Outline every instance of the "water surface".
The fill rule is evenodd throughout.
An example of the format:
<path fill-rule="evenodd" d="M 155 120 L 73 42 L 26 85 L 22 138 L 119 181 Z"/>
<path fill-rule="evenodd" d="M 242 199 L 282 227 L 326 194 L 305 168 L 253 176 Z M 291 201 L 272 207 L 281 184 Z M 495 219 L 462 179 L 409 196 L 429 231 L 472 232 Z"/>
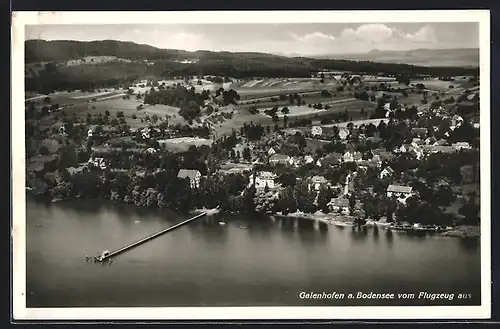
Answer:
<path fill-rule="evenodd" d="M 215 306 L 384 305 L 480 305 L 480 256 L 478 244 L 465 243 L 460 239 L 435 236 L 418 237 L 400 233 L 389 235 L 383 230 L 356 231 L 303 219 L 277 219 L 246 215 L 224 215 L 202 218 L 115 257 L 111 264 L 87 262 L 84 255 L 94 256 L 104 249 L 114 250 L 189 217 L 169 211 L 141 209 L 126 205 L 98 204 L 98 202 L 74 201 L 49 206 L 27 200 L 27 307 L 49 307 L 80 306 L 92 307 Z M 300 292 L 354 293 L 361 292 L 395 293 L 402 292 L 456 293 L 453 300 L 396 299 L 392 300 L 334 299 L 299 299 Z M 472 298 L 456 299 L 458 293 L 472 294 Z M 223 220 L 227 225 L 218 225 Z"/>

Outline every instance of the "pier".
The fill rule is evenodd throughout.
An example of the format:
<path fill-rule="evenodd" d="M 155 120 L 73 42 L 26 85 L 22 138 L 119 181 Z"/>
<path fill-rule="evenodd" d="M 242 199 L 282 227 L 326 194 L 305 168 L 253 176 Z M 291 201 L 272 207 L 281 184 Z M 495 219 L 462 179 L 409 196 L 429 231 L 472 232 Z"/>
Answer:
<path fill-rule="evenodd" d="M 207 215 L 209 213 L 205 211 L 193 217 L 172 226 L 153 234 L 146 237 L 140 240 L 125 246 L 110 253 L 102 257 L 99 257 L 97 260 L 101 262 L 124 252 L 144 243 L 173 230 L 182 226 L 190 222 Z"/>

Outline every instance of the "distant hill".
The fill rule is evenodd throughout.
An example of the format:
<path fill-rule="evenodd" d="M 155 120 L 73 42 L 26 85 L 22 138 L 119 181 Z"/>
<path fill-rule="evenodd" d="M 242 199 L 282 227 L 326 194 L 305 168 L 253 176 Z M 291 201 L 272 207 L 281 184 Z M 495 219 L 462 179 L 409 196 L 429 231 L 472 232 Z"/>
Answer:
<path fill-rule="evenodd" d="M 336 55 L 327 55 L 315 56 L 315 58 L 328 59 L 342 59 L 358 61 L 371 61 L 383 63 L 400 63 L 420 66 L 461 67 L 479 67 L 479 48 L 458 48 L 456 49 L 418 49 L 406 51 L 395 51 L 375 50 L 365 53 L 344 54 Z"/>
<path fill-rule="evenodd" d="M 25 63 L 32 63 L 53 61 L 56 62 L 68 61 L 90 56 L 115 56 L 119 58 L 134 60 L 172 60 L 195 59 L 227 60 L 235 56 L 242 57 L 249 59 L 259 59 L 286 58 L 282 56 L 260 53 L 244 53 L 214 52 L 201 50 L 194 52 L 172 49 L 161 49 L 148 45 L 113 40 L 93 41 L 88 42 L 60 40 L 53 41 L 37 40 L 27 40 L 25 43 Z"/>
<path fill-rule="evenodd" d="M 218 52 L 202 50 L 193 52 L 171 49 L 161 49 L 147 45 L 111 40 L 85 42 L 77 41 L 63 41 L 27 40 L 25 44 L 25 78 L 26 90 L 35 90 L 41 93 L 46 93 L 55 90 L 107 87 L 127 84 L 137 79 L 142 79 L 146 76 L 163 78 L 181 76 L 211 75 L 241 79 L 264 77 L 273 78 L 310 77 L 312 73 L 324 70 L 336 70 L 369 74 L 402 75 L 414 76 L 423 75 L 443 76 L 478 75 L 478 68 L 450 67 L 427 67 L 404 64 L 384 63 L 370 61 L 361 58 L 353 60 L 339 59 L 326 59 L 299 57 L 289 57 L 270 54 L 250 52 Z M 371 56 L 379 60 L 384 56 Z"/>

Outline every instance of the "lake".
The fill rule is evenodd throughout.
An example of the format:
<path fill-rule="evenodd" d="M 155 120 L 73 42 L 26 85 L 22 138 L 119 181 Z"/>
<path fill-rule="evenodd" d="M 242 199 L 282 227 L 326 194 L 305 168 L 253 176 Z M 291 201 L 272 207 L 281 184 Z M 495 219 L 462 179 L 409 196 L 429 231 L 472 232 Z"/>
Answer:
<path fill-rule="evenodd" d="M 342 228 L 305 219 L 282 219 L 253 215 L 234 215 L 220 214 L 199 219 L 128 251 L 116 256 L 111 263 L 86 262 L 85 255 L 94 256 L 106 249 L 112 251 L 190 217 L 165 210 L 138 209 L 128 205 L 117 205 L 93 201 L 73 201 L 47 205 L 27 199 L 27 307 L 93 307 L 216 306 L 419 305 L 480 305 L 480 243 L 468 243 L 460 239 L 437 236 L 416 236 L 395 232 L 389 234 L 383 229 L 354 230 L 349 227 Z M 416 293 L 416 298 L 372 299 L 299 299 L 300 292 L 311 293 L 389 293 Z M 418 298 L 419 292 L 436 293 L 454 293 L 456 297 L 452 300 Z M 458 298 L 459 293 L 471 294 L 471 298 Z"/>

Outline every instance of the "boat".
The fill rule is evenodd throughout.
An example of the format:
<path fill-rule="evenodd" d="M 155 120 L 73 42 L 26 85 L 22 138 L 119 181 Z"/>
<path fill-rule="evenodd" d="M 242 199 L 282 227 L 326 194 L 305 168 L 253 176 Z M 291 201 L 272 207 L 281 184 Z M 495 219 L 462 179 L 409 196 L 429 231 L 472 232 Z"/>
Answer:
<path fill-rule="evenodd" d="M 99 261 L 103 261 L 108 255 L 109 257 L 110 252 L 108 250 L 104 250 L 106 251 L 103 251 L 99 257 L 96 259 Z"/>
<path fill-rule="evenodd" d="M 222 226 L 226 225 L 226 223 L 221 221 L 220 220 L 219 225 Z"/>

